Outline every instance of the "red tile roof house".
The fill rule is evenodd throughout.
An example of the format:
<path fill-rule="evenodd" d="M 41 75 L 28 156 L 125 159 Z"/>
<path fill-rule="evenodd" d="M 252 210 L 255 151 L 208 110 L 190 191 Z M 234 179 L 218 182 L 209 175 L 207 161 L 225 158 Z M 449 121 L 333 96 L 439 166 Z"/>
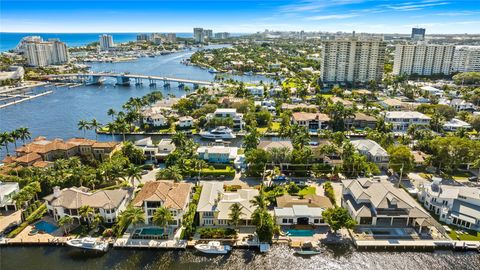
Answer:
<path fill-rule="evenodd" d="M 292 123 L 292 124 L 296 124 L 300 126 L 305 127 L 309 130 L 313 130 L 315 131 L 319 129 L 327 129 L 328 127 L 328 123 L 330 120 L 329 116 L 325 114 L 321 113 L 316 113 L 298 112 L 294 112 L 291 119 Z"/>

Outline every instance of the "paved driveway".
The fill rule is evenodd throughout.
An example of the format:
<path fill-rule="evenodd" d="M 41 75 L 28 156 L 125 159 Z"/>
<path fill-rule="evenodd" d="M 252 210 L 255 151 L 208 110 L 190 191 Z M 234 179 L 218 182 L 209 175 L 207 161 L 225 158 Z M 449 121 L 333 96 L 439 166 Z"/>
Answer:
<path fill-rule="evenodd" d="M 0 217 L 0 232 L 1 232 L 11 224 L 17 222 L 17 224 L 20 224 L 21 222 L 21 211 L 20 210 L 13 212 L 14 211 L 2 212 L 2 214 Z"/>

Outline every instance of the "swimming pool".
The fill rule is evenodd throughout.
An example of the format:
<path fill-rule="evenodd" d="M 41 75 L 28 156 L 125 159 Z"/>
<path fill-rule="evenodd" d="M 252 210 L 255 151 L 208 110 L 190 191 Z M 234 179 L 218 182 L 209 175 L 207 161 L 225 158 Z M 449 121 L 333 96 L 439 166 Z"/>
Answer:
<path fill-rule="evenodd" d="M 291 229 L 287 231 L 287 235 L 297 237 L 310 237 L 314 235 L 314 230 L 303 230 Z"/>
<path fill-rule="evenodd" d="M 164 234 L 164 229 L 162 228 L 143 228 L 139 233 L 139 235 L 156 235 L 154 236 L 160 235 L 160 236 Z"/>
<path fill-rule="evenodd" d="M 57 226 L 53 224 L 43 220 L 41 220 L 35 224 L 35 228 L 40 231 L 42 231 L 50 234 L 57 230 L 58 228 Z"/>

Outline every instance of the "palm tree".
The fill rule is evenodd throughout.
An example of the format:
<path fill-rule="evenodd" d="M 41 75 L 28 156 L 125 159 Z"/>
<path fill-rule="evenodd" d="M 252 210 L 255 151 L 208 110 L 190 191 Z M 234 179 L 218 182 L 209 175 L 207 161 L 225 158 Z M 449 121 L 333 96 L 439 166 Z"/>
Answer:
<path fill-rule="evenodd" d="M 140 167 L 133 164 L 129 164 L 131 165 L 126 169 L 126 174 L 130 181 L 134 189 L 135 189 L 135 180 L 140 181 L 140 180 L 142 177 L 142 170 Z"/>
<path fill-rule="evenodd" d="M 135 227 L 137 225 L 145 222 L 145 216 L 143 210 L 140 208 L 129 206 L 120 214 L 119 221 L 120 231 L 121 231 L 125 228 L 131 224 Z"/>
<path fill-rule="evenodd" d="M 183 180 L 183 176 L 179 167 L 177 166 L 171 166 L 169 167 L 158 171 L 156 175 L 156 179 L 172 179 L 176 182 Z"/>
<path fill-rule="evenodd" d="M 103 221 L 103 217 L 98 214 L 96 214 L 93 218 L 92 223 L 92 227 L 95 228 L 99 226 Z"/>
<path fill-rule="evenodd" d="M 65 215 L 67 216 L 64 216 L 58 220 L 58 224 L 62 227 L 63 227 L 65 234 L 68 234 L 70 227 L 73 223 L 73 221 L 74 221 L 72 217 Z"/>
<path fill-rule="evenodd" d="M 165 231 L 165 229 L 168 224 L 174 221 L 173 216 L 170 211 L 166 208 L 165 207 L 161 207 L 155 210 L 153 217 L 153 223 L 158 226 L 163 227 Z"/>
<path fill-rule="evenodd" d="M 85 120 L 80 120 L 77 125 L 79 130 L 83 130 L 84 136 L 85 138 L 86 136 L 86 130 L 90 129 L 89 123 Z"/>
<path fill-rule="evenodd" d="M 12 139 L 15 146 L 15 150 L 17 147 L 17 140 L 20 139 L 20 135 L 18 131 L 19 130 L 14 130 L 10 132 L 10 135 Z"/>
<path fill-rule="evenodd" d="M 267 207 L 266 198 L 263 189 L 263 184 L 262 184 L 259 191 L 259 194 L 253 198 L 250 202 L 252 204 L 258 208 L 262 209 L 266 209 Z"/>
<path fill-rule="evenodd" d="M 122 133 L 123 137 L 123 142 L 127 141 L 126 140 L 125 135 L 125 133 L 129 131 L 128 125 L 125 121 L 121 120 L 123 121 L 117 121 L 115 124 L 116 128 L 115 129 L 120 132 Z"/>
<path fill-rule="evenodd" d="M 94 117 L 94 120 L 93 118 L 89 124 L 89 127 L 94 130 L 95 130 L 96 140 L 98 140 L 98 136 L 97 129 L 101 127 L 101 123 L 99 123 Z"/>
<path fill-rule="evenodd" d="M 112 121 L 114 121 L 114 116 L 116 115 L 116 111 L 112 108 L 110 108 L 109 110 L 108 108 L 107 115 L 112 117 Z"/>
<path fill-rule="evenodd" d="M 237 227 L 242 215 L 243 215 L 242 211 L 243 207 L 239 203 L 235 203 L 231 205 L 229 209 L 230 209 L 229 217 L 230 219 L 230 223 L 236 227 Z"/>
<path fill-rule="evenodd" d="M 94 209 L 91 207 L 87 205 L 83 205 L 85 206 L 80 207 L 78 211 L 79 215 L 90 225 L 90 218 L 94 213 Z"/>
<path fill-rule="evenodd" d="M 25 145 L 25 140 L 30 139 L 31 139 L 31 134 L 28 128 L 25 127 L 21 127 L 17 129 L 17 130 L 19 134 L 19 138 L 22 140 L 24 145 Z"/>
<path fill-rule="evenodd" d="M 0 134 L 0 145 L 3 145 L 5 147 L 7 155 L 9 154 L 9 150 L 8 145 L 9 143 L 13 143 L 15 141 L 9 132 L 3 132 L 1 133 Z"/>
<path fill-rule="evenodd" d="M 112 140 L 114 140 L 114 133 L 116 129 L 116 127 L 115 123 L 111 123 L 113 122 L 109 123 L 105 126 L 111 134 L 112 136 Z"/>

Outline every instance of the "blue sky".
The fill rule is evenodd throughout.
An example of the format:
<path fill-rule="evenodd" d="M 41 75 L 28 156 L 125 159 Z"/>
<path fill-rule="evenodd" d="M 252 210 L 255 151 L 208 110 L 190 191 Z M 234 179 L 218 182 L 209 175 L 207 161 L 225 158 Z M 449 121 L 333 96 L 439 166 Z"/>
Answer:
<path fill-rule="evenodd" d="M 276 30 L 335 31 L 350 31 L 380 33 L 409 33 L 411 28 L 415 26 L 427 27 L 427 33 L 480 33 L 480 0 L 379 0 L 375 1 L 363 0 L 303 0 L 299 1 L 277 0 L 243 0 L 239 1 L 225 0 L 212 0 L 208 1 L 192 0 L 187 1 L 177 0 L 142 0 L 138 1 L 120 0 L 105 0 L 101 1 L 91 0 L 58 0 L 50 1 L 36 0 L 0 0 L 0 32 L 168 32 L 191 32 L 194 26 L 214 29 L 214 32 L 223 31 L 242 33 L 261 31 L 265 29 Z"/>

